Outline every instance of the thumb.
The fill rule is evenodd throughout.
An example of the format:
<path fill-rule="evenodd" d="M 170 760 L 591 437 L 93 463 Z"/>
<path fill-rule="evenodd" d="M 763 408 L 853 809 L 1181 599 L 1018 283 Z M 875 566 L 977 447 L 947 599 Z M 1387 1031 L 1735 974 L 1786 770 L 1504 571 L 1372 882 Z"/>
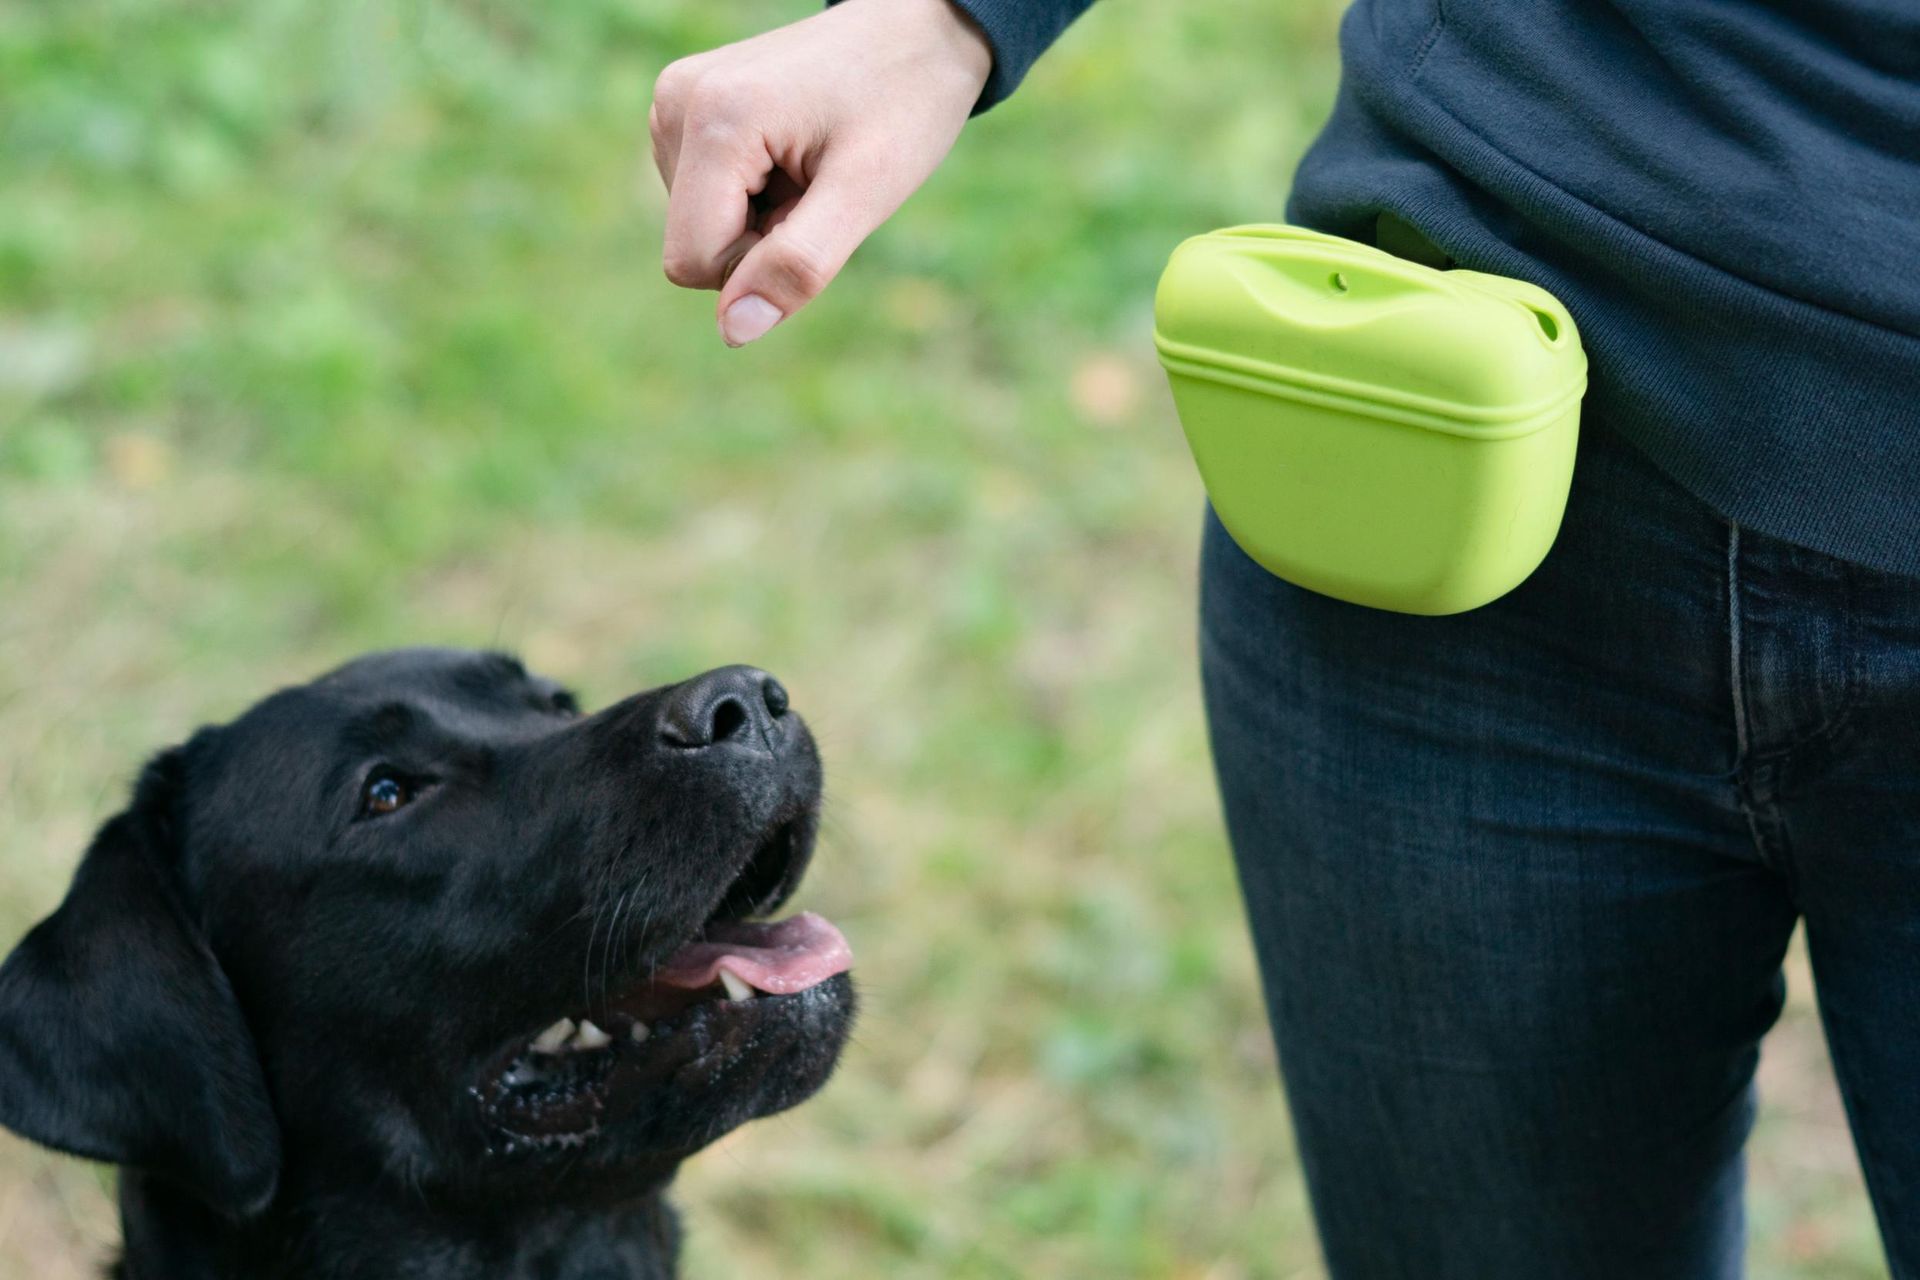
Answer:
<path fill-rule="evenodd" d="M 888 210 L 846 177 L 823 169 L 791 208 L 749 245 L 727 280 L 718 300 L 719 331 L 730 346 L 740 346 L 755 340 L 817 296 L 831 282 L 860 243 L 883 221 Z"/>

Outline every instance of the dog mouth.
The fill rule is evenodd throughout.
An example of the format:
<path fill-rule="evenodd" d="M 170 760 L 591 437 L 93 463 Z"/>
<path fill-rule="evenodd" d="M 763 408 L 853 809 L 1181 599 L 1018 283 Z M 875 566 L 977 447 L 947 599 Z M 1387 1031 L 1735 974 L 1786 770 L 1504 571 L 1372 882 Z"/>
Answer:
<path fill-rule="evenodd" d="M 781 1022 L 800 1028 L 825 999 L 846 999 L 845 980 L 832 982 L 852 967 L 851 948 L 838 928 L 820 915 L 805 911 L 781 920 L 752 919 L 778 908 L 796 887 L 812 849 L 811 815 L 781 823 L 758 847 L 701 927 L 655 966 L 593 1007 L 564 1015 L 495 1057 L 483 1083 L 469 1091 L 480 1106 L 490 1150 L 499 1155 L 584 1146 L 624 1115 L 651 1088 L 709 1085 L 735 1058 Z"/>

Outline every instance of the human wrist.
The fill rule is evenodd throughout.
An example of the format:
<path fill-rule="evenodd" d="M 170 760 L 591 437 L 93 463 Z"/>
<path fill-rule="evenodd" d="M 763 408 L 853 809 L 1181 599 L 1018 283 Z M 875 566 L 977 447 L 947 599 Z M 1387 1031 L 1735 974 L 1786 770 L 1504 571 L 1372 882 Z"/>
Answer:
<path fill-rule="evenodd" d="M 986 33 L 969 13 L 951 0 L 937 0 L 937 6 L 945 11 L 942 27 L 954 52 L 956 68 L 983 87 L 993 71 L 993 50 Z"/>
<path fill-rule="evenodd" d="M 867 3 L 882 3 L 898 6 L 909 13 L 915 29 L 928 40 L 928 56 L 940 70 L 950 72 L 974 94 L 983 89 L 992 72 L 994 54 L 987 35 L 969 14 L 952 0 L 866 0 Z"/>

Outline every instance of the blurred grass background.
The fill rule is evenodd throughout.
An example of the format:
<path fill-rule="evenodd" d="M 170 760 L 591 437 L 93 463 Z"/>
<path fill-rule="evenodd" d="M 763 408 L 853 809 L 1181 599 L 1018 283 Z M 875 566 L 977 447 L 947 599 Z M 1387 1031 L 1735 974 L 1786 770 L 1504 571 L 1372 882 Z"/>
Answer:
<path fill-rule="evenodd" d="M 805 3 L 587 0 L 535 9 L 494 0 L 0 1 L 0 942 L 53 906 L 84 843 L 147 752 L 362 649 L 416 641 L 511 646 L 599 702 L 727 660 L 763 663 L 788 681 L 828 752 L 832 816 L 806 902 L 840 919 L 859 948 L 867 1014 L 843 1072 L 819 1102 L 726 1140 L 682 1178 L 694 1277 L 1296 1277 L 1319 1273 L 1207 770 L 1190 639 L 1200 495 L 1150 355 L 1150 289 L 1171 244 L 1206 226 L 1278 216 L 1289 174 L 1334 90 L 1336 0 L 1100 5 L 1009 105 L 970 126 L 955 157 L 803 319 L 743 353 L 716 341 L 710 297 L 673 291 L 657 268 L 662 198 L 642 149 L 651 81 L 665 61 L 803 15 Z M 1844 1277 L 1883 1273 L 1798 958 L 1791 1007 L 1768 1047 L 1752 1180 L 1757 1277 Z M 0 1146 L 0 1275 L 55 1280 L 89 1275 L 116 1236 L 107 1175 L 6 1138 Z"/>

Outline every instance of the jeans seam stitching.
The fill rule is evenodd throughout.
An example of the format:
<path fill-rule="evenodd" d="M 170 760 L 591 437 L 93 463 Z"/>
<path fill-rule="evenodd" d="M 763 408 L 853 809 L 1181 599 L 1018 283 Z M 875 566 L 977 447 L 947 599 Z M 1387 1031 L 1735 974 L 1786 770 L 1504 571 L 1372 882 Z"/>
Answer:
<path fill-rule="evenodd" d="M 1842 734 L 1851 722 L 1852 707 L 1843 703 L 1842 707 L 1818 725 L 1795 736 L 1791 741 L 1765 751 L 1752 753 L 1751 762 L 1756 765 L 1784 763 L 1807 748 L 1831 742 Z"/>
<path fill-rule="evenodd" d="M 1842 684 L 1835 704 L 1826 710 L 1819 724 L 1795 733 L 1790 740 L 1766 750 L 1752 751 L 1749 743 L 1742 742 L 1742 756 L 1752 765 L 1787 765 L 1791 757 L 1811 747 L 1829 744 L 1840 738 L 1851 723 L 1858 699 L 1858 687 L 1861 680 L 1860 657 L 1853 635 L 1853 621 L 1856 615 L 1855 584 L 1852 573 L 1842 576 L 1841 628 L 1836 640 L 1843 652 L 1841 667 Z"/>
<path fill-rule="evenodd" d="M 1735 775 L 1740 776 L 1748 759 L 1750 740 L 1744 684 L 1745 680 L 1739 570 L 1740 526 L 1730 521 L 1727 543 L 1726 571 L 1728 610 L 1730 687 L 1736 744 Z"/>
<path fill-rule="evenodd" d="M 1762 807 L 1755 794 L 1755 770 L 1769 766 L 1766 752 L 1753 753 L 1746 680 L 1740 571 L 1741 529 L 1737 521 L 1728 523 L 1726 573 L 1728 616 L 1730 690 L 1736 743 L 1736 757 L 1733 773 L 1735 798 L 1745 819 L 1756 855 L 1762 864 L 1781 871 L 1785 859 L 1767 834 L 1776 824 L 1759 811 Z"/>

